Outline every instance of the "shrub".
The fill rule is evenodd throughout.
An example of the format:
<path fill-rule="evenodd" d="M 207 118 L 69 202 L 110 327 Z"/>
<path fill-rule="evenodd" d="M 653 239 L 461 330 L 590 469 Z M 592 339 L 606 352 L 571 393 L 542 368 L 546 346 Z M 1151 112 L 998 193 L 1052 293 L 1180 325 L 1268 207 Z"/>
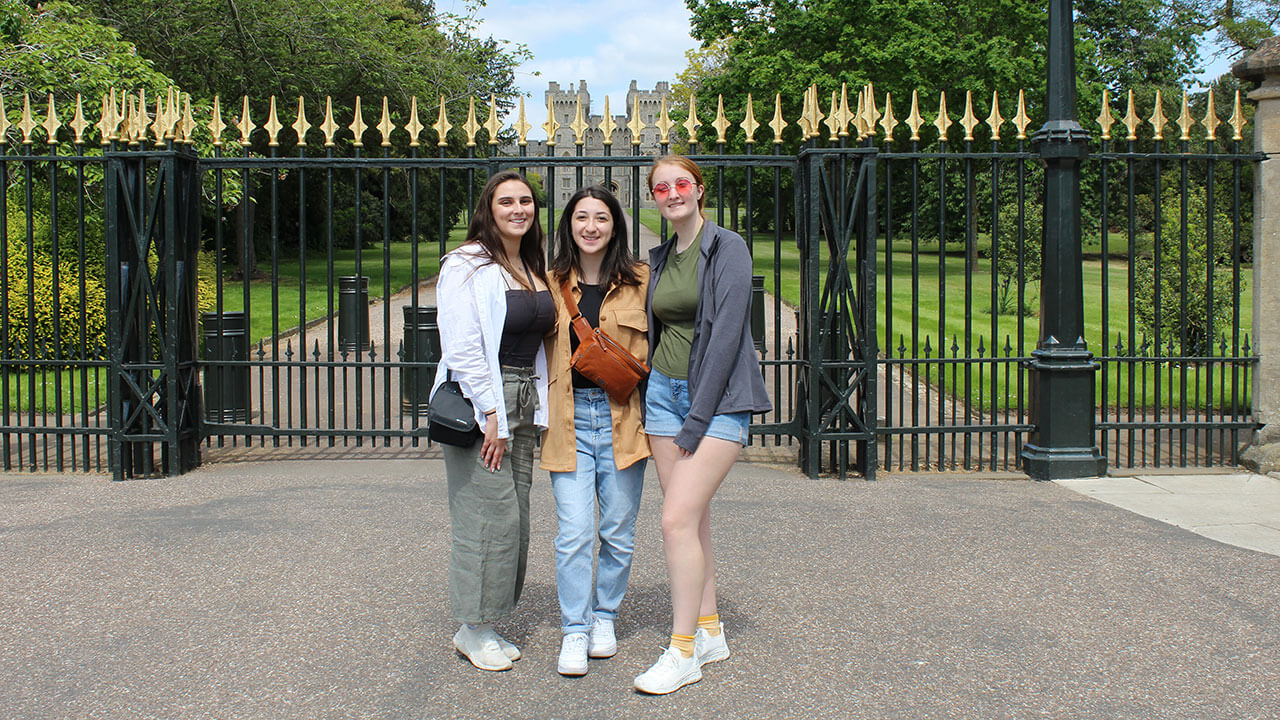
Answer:
<path fill-rule="evenodd" d="M 1229 253 L 1229 240 L 1216 237 L 1213 249 L 1206 242 L 1207 215 L 1203 194 L 1187 193 L 1187 221 L 1184 229 L 1179 197 L 1171 192 L 1162 203 L 1159 265 L 1160 275 L 1158 289 L 1156 285 L 1154 253 L 1142 255 L 1134 264 L 1135 282 L 1135 312 L 1141 326 L 1161 353 L 1172 343 L 1185 354 L 1209 354 L 1213 339 L 1229 327 L 1232 308 L 1230 292 L 1232 278 Z M 1228 218 L 1220 211 L 1213 216 L 1216 229 L 1230 227 Z M 1208 277 L 1212 273 L 1214 290 L 1211 304 L 1208 299 Z M 1161 318 L 1157 326 L 1155 309 L 1158 300 Z M 1181 250 L 1184 231 L 1186 236 L 1186 254 Z"/>

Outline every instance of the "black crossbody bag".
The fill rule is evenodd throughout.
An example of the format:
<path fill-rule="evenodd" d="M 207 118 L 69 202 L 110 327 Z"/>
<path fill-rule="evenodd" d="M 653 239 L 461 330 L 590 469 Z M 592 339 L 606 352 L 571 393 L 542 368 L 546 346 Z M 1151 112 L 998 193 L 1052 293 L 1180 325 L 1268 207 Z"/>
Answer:
<path fill-rule="evenodd" d="M 440 385 L 430 399 L 427 416 L 428 424 L 428 436 L 432 441 L 469 449 L 483 434 L 475 420 L 473 404 L 463 395 L 459 382 L 451 380 L 451 371 L 448 371 L 446 382 Z"/>

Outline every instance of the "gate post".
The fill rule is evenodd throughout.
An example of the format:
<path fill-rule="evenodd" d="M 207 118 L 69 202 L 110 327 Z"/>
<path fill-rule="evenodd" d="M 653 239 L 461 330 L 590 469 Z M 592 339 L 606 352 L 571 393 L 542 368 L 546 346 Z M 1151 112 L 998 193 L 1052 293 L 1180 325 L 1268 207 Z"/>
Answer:
<path fill-rule="evenodd" d="M 1233 74 L 1244 80 L 1259 81 L 1260 86 L 1247 96 L 1257 103 L 1254 125 L 1254 150 L 1268 156 L 1257 167 L 1254 190 L 1254 295 L 1253 326 L 1254 346 L 1258 348 L 1259 362 L 1253 377 L 1253 414 L 1262 426 L 1240 457 L 1241 464 L 1256 472 L 1272 472 L 1280 470 L 1280 351 L 1280 266 L 1280 35 L 1263 41 L 1255 52 L 1239 61 L 1232 68 Z"/>
<path fill-rule="evenodd" d="M 200 188 L 196 157 L 188 149 L 150 152 L 128 151 L 107 153 L 105 185 L 107 284 L 109 462 L 115 480 L 155 474 L 177 475 L 199 465 L 200 396 L 196 368 L 197 253 L 199 245 Z M 160 443 L 160 458 L 155 457 L 155 443 Z"/>
<path fill-rule="evenodd" d="M 1089 135 L 1076 120 L 1074 42 L 1071 0 L 1049 0 L 1047 117 L 1044 125 L 1033 138 L 1045 167 L 1044 243 L 1042 261 L 1040 338 L 1029 362 L 1031 373 L 1031 419 L 1035 427 L 1021 453 L 1024 469 L 1033 479 L 1044 480 L 1104 475 L 1106 462 L 1096 447 L 1094 382 L 1097 366 L 1083 336 L 1083 293 L 1080 200 L 1080 163 L 1087 154 Z"/>

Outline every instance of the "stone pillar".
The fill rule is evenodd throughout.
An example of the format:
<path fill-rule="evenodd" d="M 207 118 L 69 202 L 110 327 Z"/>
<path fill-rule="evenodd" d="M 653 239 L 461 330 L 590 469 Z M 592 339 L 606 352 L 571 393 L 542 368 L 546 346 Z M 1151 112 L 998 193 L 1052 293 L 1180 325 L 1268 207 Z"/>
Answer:
<path fill-rule="evenodd" d="M 1260 357 L 1252 388 L 1254 414 L 1262 428 L 1256 432 L 1250 444 L 1241 455 L 1241 464 L 1256 472 L 1272 472 L 1280 470 L 1280 35 L 1263 41 L 1257 50 L 1234 65 L 1232 71 L 1239 79 L 1259 82 L 1259 87 L 1247 96 L 1257 104 L 1254 125 L 1255 150 L 1268 156 L 1260 164 L 1255 178 L 1254 213 L 1253 335 L 1255 351 Z"/>

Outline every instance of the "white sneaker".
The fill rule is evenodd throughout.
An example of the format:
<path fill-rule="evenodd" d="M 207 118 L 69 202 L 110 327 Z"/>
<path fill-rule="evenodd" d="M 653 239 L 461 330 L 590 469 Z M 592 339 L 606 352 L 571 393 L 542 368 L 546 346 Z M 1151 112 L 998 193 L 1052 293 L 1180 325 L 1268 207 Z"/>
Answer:
<path fill-rule="evenodd" d="M 501 649 L 497 641 L 497 637 L 490 627 L 480 626 L 473 628 L 463 624 L 453 638 L 455 649 L 478 668 L 491 671 L 509 670 L 512 666 L 512 662 Z"/>
<path fill-rule="evenodd" d="M 617 653 L 617 645 L 613 620 L 605 618 L 595 617 L 590 632 L 590 639 L 588 655 L 592 658 L 609 658 Z"/>
<path fill-rule="evenodd" d="M 586 674 L 588 667 L 588 637 L 586 633 L 571 633 L 563 636 L 561 649 L 558 661 L 558 672 L 563 675 L 570 676 L 580 676 Z"/>
<path fill-rule="evenodd" d="M 726 641 L 723 624 L 721 622 L 719 635 L 712 636 L 706 630 L 699 628 L 695 634 L 695 655 L 700 667 L 708 663 L 717 662 L 728 658 L 730 654 Z"/>
<path fill-rule="evenodd" d="M 696 655 L 686 658 L 675 647 L 668 647 L 654 665 L 634 680 L 634 687 L 639 691 L 650 694 L 668 694 L 684 686 L 702 680 L 702 674 Z"/>

